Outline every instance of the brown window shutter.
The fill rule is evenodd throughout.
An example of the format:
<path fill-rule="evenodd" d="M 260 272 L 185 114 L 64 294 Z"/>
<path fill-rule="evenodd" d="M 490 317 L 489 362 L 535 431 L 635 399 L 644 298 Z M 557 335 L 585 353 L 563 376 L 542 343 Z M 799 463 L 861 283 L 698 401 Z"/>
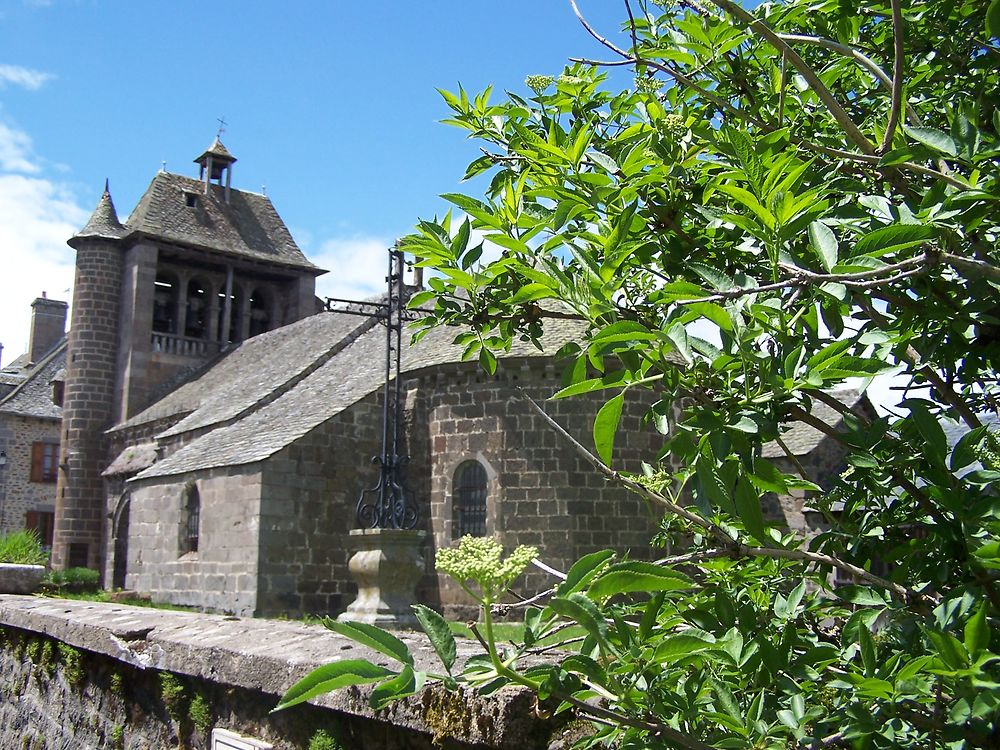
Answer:
<path fill-rule="evenodd" d="M 39 442 L 35 442 L 32 446 L 31 477 L 31 482 L 43 482 L 43 467 L 44 451 L 45 447 L 43 443 Z"/>
<path fill-rule="evenodd" d="M 36 511 L 28 511 L 25 515 L 25 529 L 34 530 L 41 535 L 41 531 L 39 528 L 39 513 Z"/>

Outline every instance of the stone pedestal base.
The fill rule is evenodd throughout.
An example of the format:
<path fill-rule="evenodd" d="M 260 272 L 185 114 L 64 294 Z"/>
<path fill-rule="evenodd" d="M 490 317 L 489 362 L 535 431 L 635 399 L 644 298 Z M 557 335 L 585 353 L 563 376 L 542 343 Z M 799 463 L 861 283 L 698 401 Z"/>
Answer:
<path fill-rule="evenodd" d="M 415 601 L 415 587 L 424 573 L 424 561 L 420 551 L 427 532 L 418 530 L 375 529 L 357 529 L 349 531 L 351 547 L 355 550 L 349 562 L 349 569 L 358 586 L 358 597 L 337 620 L 354 621 L 391 628 L 418 628 L 418 623 L 410 607 Z"/>

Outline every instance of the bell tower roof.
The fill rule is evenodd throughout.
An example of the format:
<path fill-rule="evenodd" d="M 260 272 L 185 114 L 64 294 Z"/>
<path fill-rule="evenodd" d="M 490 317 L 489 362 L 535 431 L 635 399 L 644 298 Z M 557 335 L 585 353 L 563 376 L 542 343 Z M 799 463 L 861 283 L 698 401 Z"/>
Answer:
<path fill-rule="evenodd" d="M 213 165 L 226 166 L 230 165 L 237 160 L 222 143 L 217 135 L 212 144 L 198 157 L 193 161 L 200 165 L 203 169 L 207 168 L 210 158 Z"/>
<path fill-rule="evenodd" d="M 88 237 L 92 237 L 112 239 L 119 239 L 124 235 L 126 230 L 120 222 L 110 193 L 108 181 L 106 180 L 104 191 L 94 211 L 85 226 L 75 235 L 73 239 Z"/>
<path fill-rule="evenodd" d="M 213 181 L 224 187 L 224 199 L 227 204 L 230 199 L 232 164 L 237 160 L 222 143 L 217 135 L 207 150 L 194 160 L 200 167 L 199 179 L 204 183 L 204 191 L 207 196 L 209 188 Z"/>

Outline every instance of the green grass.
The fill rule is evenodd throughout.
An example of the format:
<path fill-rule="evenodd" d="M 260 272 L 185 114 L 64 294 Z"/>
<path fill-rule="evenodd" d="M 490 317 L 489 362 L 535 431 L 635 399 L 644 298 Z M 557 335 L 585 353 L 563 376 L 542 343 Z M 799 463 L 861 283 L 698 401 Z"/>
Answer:
<path fill-rule="evenodd" d="M 43 547 L 37 534 L 34 530 L 21 530 L 0 535 L 0 563 L 27 565 L 45 565 L 48 560 L 48 554 Z"/>
<path fill-rule="evenodd" d="M 103 590 L 95 591 L 73 592 L 63 591 L 45 595 L 51 598 L 57 598 L 81 601 L 90 601 L 102 603 L 112 603 L 166 610 L 181 611 L 198 611 L 197 607 L 191 607 L 166 603 L 158 603 L 146 598 L 138 597 L 112 598 L 112 593 Z"/>

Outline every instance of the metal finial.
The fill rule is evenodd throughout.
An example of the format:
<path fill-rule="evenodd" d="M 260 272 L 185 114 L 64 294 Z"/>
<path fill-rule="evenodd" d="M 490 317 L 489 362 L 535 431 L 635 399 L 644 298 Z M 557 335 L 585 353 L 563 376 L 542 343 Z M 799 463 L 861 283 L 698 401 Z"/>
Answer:
<path fill-rule="evenodd" d="M 217 139 L 221 138 L 222 133 L 225 132 L 225 127 L 227 124 L 223 116 L 217 119 L 217 122 L 219 122 L 219 127 L 216 136 Z"/>

